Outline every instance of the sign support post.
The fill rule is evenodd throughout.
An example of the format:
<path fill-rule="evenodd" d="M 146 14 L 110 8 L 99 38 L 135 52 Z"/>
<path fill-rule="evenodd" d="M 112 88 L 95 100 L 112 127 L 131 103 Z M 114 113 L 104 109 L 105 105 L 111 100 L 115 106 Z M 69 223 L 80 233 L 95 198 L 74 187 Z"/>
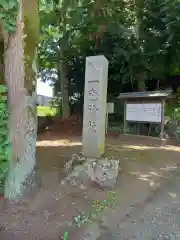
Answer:
<path fill-rule="evenodd" d="M 127 100 L 125 100 L 124 103 L 124 134 L 126 134 L 127 123 L 126 120 L 126 110 Z"/>
<path fill-rule="evenodd" d="M 165 104 L 165 100 L 162 100 L 162 104 L 161 117 L 161 131 L 160 135 L 161 141 L 164 137 L 164 112 Z"/>
<path fill-rule="evenodd" d="M 108 128 L 109 124 L 108 125 L 109 121 L 109 114 L 113 114 L 114 112 L 114 103 L 112 102 L 107 102 L 106 115 L 106 132 L 105 130 L 106 134 L 108 132 Z"/>

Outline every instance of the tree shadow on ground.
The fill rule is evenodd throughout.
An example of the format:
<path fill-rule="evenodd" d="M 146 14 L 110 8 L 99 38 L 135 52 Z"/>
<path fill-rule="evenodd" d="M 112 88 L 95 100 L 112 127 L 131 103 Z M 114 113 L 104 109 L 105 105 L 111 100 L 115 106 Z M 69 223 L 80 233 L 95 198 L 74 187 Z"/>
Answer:
<path fill-rule="evenodd" d="M 127 175 L 125 179 L 126 180 L 132 176 L 139 180 L 147 181 L 151 186 L 153 183 L 157 179 L 162 178 L 162 175 L 166 175 L 173 171 L 177 169 L 179 163 L 180 147 L 171 144 L 162 146 L 159 140 L 160 139 L 143 137 L 133 136 L 123 136 L 106 137 L 106 142 L 105 157 L 113 157 L 118 160 L 120 160 L 120 167 L 123 172 Z M 50 136 L 42 135 L 37 142 L 37 169 L 39 173 L 44 179 L 51 178 L 51 181 L 57 182 L 65 176 L 64 171 L 66 162 L 72 158 L 72 154 L 75 154 L 81 152 L 82 143 L 81 142 L 81 137 L 69 136 L 60 139 L 60 136 Z M 120 182 L 122 179 L 122 174 L 120 174 Z"/>
<path fill-rule="evenodd" d="M 112 138 L 107 140 L 106 156 L 113 157 L 120 160 L 120 165 L 122 172 L 119 177 L 118 182 L 118 188 L 120 188 L 124 182 L 130 182 L 134 179 L 135 180 L 146 182 L 150 187 L 155 188 L 161 184 L 161 180 L 168 180 L 175 172 L 179 171 L 180 160 L 179 159 L 180 151 L 180 147 L 173 145 L 171 141 L 166 145 L 161 145 L 160 139 L 143 137 L 133 136 L 122 136 L 117 139 Z"/>
<path fill-rule="evenodd" d="M 158 161 L 162 161 L 163 159 L 164 164 L 166 161 L 170 161 L 179 160 L 180 148 L 180 146 L 176 146 L 171 143 L 167 142 L 167 144 L 165 145 L 161 145 L 160 139 L 143 137 L 133 136 L 121 136 L 118 138 L 113 138 L 107 139 L 106 143 L 107 143 L 106 153 L 108 156 L 111 155 L 119 156 L 121 161 L 123 159 L 127 161 L 129 156 L 129 160 L 134 160 L 141 161 L 145 163 L 149 162 L 149 163 L 153 164 L 153 162 L 158 163 Z"/>
<path fill-rule="evenodd" d="M 167 145 L 161 145 L 160 139 L 143 137 L 133 136 L 125 136 L 123 135 L 118 137 L 107 137 L 106 140 L 105 156 L 110 157 L 114 157 L 120 160 L 120 162 L 124 162 L 126 163 L 130 161 L 139 162 L 137 163 L 146 164 L 160 166 L 176 162 L 177 163 L 179 162 L 180 148 L 179 146 L 175 146 L 171 144 Z M 64 168 L 65 163 L 70 159 L 72 155 L 81 152 L 82 145 L 81 137 L 69 136 L 62 138 L 59 136 L 43 135 L 38 138 L 37 143 L 37 168 L 45 170 L 55 169 L 59 169 Z"/>
<path fill-rule="evenodd" d="M 59 176 L 64 168 L 65 162 L 71 158 L 72 154 L 81 152 L 81 137 L 67 137 L 63 139 L 59 136 L 55 137 L 49 136 L 40 136 L 37 142 L 37 167 L 45 179 L 45 183 L 48 187 L 48 191 L 40 191 L 34 199 L 30 199 L 28 203 L 29 215 L 18 211 L 16 216 L 14 210 L 9 212 L 13 214 L 1 216 L 1 222 L 8 222 L 8 232 L 13 233 L 17 231 L 19 235 L 17 239 L 26 239 L 32 236 L 33 233 L 38 232 L 41 238 L 56 239 L 61 236 L 67 230 L 70 234 L 70 239 L 76 239 L 80 239 L 79 235 L 75 238 L 75 233 L 82 230 L 67 224 L 81 211 L 88 213 L 91 208 L 89 204 L 93 200 L 106 199 L 106 191 L 98 191 L 88 185 L 86 189 L 79 188 L 81 186 L 60 185 Z M 155 182 L 159 182 L 163 169 L 172 169 L 179 160 L 179 153 L 180 149 L 172 146 L 162 146 L 156 144 L 154 139 L 148 140 L 128 137 L 124 139 L 121 136 L 116 138 L 110 137 L 106 138 L 106 156 L 114 156 L 120 160 L 120 166 L 126 174 L 124 179 L 120 178 L 120 182 L 117 183 L 118 187 L 115 189 L 117 197 L 117 201 L 121 206 L 121 215 L 127 213 L 127 205 L 129 213 L 130 204 L 135 204 L 148 195 L 147 183 L 151 187 Z M 19 231 L 19 226 L 24 229 L 29 229 L 29 237 L 25 231 Z M 175 195 L 173 190 L 168 194 L 174 197 Z M 14 220 L 18 226 L 14 226 Z M 138 206 L 142 209 L 142 204 Z M 112 220 L 108 214 L 108 219 Z M 23 226 L 22 223 L 22 215 L 23 217 Z M 51 182 L 49 186 L 49 178 Z M 121 172 L 120 176 L 124 175 Z"/>
<path fill-rule="evenodd" d="M 59 139 L 56 137 L 47 137 L 39 139 L 38 138 L 36 150 L 37 162 L 37 169 L 48 170 L 56 169 L 60 169 L 64 168 L 66 161 L 68 161 L 71 157 L 73 153 L 77 153 L 81 151 L 81 142 L 77 139 L 70 138 L 64 139 Z"/>

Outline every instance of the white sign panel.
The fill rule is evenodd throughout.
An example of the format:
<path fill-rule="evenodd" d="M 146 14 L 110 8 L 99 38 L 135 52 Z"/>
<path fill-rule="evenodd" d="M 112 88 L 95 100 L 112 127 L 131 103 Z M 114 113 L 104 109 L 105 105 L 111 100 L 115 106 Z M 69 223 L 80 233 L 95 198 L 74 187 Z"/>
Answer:
<path fill-rule="evenodd" d="M 157 123 L 161 122 L 161 118 L 162 104 L 160 103 L 150 103 L 136 104 L 134 103 L 130 104 L 130 103 L 126 105 L 126 120 L 129 121 L 146 122 L 157 122 Z"/>
<path fill-rule="evenodd" d="M 111 114 L 114 113 L 114 103 L 108 102 L 107 105 L 107 114 Z"/>

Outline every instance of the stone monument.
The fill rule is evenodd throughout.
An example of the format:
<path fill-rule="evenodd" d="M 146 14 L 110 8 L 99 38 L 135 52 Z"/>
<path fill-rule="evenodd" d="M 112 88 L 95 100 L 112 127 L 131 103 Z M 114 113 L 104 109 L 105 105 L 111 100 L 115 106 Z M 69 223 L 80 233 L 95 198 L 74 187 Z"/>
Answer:
<path fill-rule="evenodd" d="M 100 157 L 104 153 L 105 139 L 105 126 L 106 112 L 107 92 L 108 70 L 108 61 L 105 57 L 101 55 L 102 56 L 91 56 L 86 58 L 85 84 L 84 99 L 84 107 L 83 128 L 83 132 L 82 151 L 84 156 L 88 157 Z"/>

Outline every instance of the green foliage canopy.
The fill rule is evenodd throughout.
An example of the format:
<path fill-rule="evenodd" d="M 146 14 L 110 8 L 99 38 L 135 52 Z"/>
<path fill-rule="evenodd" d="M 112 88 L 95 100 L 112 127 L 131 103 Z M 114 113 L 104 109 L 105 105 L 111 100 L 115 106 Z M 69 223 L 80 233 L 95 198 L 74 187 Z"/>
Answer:
<path fill-rule="evenodd" d="M 41 27 L 41 40 L 39 46 L 40 70 L 41 77 L 45 80 L 52 80 L 52 84 L 59 93 L 59 82 L 56 75 L 58 71 L 60 58 L 57 53 L 62 48 L 64 54 L 62 60 L 65 66 L 66 75 L 68 78 L 70 96 L 79 93 L 83 96 L 84 84 L 84 77 L 85 57 L 89 55 L 102 54 L 108 58 L 109 62 L 109 75 L 108 94 L 113 95 L 117 95 L 120 91 L 129 90 L 136 90 L 139 79 L 150 84 L 153 79 L 160 79 L 161 82 L 169 76 L 173 74 L 179 74 L 180 53 L 180 0 L 136 0 L 132 1 L 106 0 L 91 1 L 87 0 L 71 1 L 72 0 L 52 1 L 42 0 L 40 5 Z"/>

